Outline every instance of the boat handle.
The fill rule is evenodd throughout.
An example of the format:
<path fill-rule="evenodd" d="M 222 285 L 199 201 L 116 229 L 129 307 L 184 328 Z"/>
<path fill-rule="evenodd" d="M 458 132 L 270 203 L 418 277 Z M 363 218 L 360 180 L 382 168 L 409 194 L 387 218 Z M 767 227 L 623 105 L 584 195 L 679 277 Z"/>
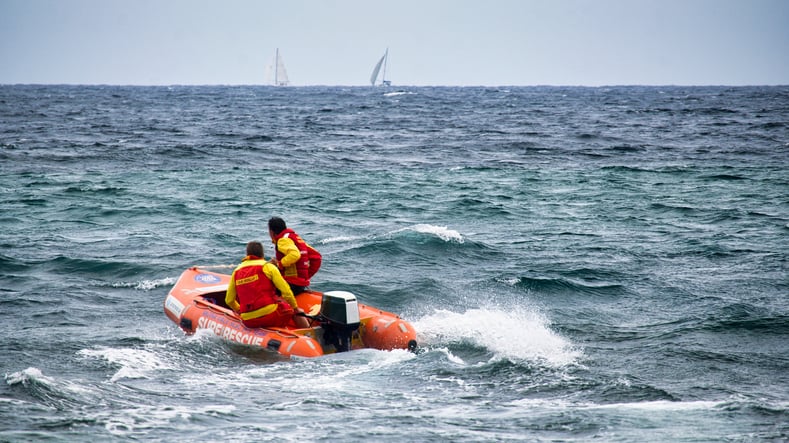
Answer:
<path fill-rule="evenodd" d="M 289 330 L 277 327 L 273 327 L 269 328 L 266 328 L 272 331 L 274 331 L 278 333 L 282 336 L 290 337 L 294 337 L 297 338 L 302 336 L 303 335 L 296 334 Z"/>

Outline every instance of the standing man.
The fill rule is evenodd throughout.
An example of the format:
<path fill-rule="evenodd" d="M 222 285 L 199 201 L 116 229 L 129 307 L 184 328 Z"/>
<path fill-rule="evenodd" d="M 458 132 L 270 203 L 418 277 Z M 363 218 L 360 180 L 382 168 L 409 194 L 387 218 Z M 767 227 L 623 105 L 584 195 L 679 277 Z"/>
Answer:
<path fill-rule="evenodd" d="M 295 298 L 288 284 L 282 277 L 277 267 L 263 259 L 263 245 L 256 241 L 250 241 L 246 247 L 246 256 L 233 272 L 226 293 L 225 302 L 232 309 L 239 314 L 243 324 L 248 327 L 286 327 L 292 318 L 298 328 L 309 328 L 309 321 L 303 316 L 297 314 L 304 313 L 303 309 L 299 308 Z M 281 292 L 281 297 L 277 294 L 277 290 Z"/>
<path fill-rule="evenodd" d="M 305 291 L 310 284 L 310 280 L 320 267 L 322 258 L 319 252 L 305 242 L 291 229 L 287 228 L 285 221 L 279 217 L 272 217 L 268 222 L 269 235 L 275 246 L 276 256 L 270 261 L 278 266 L 284 279 L 289 285 L 295 295 Z"/>

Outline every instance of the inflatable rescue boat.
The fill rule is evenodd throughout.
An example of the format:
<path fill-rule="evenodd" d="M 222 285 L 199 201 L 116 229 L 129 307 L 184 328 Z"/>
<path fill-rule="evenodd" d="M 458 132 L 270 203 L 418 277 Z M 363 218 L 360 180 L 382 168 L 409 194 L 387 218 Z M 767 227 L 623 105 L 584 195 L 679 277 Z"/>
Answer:
<path fill-rule="evenodd" d="M 293 323 L 283 328 L 249 328 L 243 325 L 237 313 L 228 308 L 223 300 L 231 276 L 196 267 L 185 270 L 164 300 L 164 310 L 167 316 L 189 335 L 202 328 L 211 330 L 218 336 L 230 341 L 262 348 L 286 356 L 315 357 L 327 354 L 363 348 L 373 348 L 383 350 L 406 349 L 415 351 L 417 346 L 416 333 L 411 324 L 394 314 L 359 303 L 354 294 L 344 291 L 317 292 L 307 291 L 296 296 L 297 303 L 307 314 L 311 327 L 298 329 Z"/>

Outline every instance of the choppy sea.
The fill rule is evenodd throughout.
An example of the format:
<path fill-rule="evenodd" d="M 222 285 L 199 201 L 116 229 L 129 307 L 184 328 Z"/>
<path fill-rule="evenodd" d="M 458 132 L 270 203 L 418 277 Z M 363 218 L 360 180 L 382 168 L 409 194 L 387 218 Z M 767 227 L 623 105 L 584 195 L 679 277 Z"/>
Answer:
<path fill-rule="evenodd" d="M 395 88 L 175 86 L 163 87 L 3 85 L 0 96 L 0 442 L 61 441 L 572 442 L 779 442 L 789 437 L 789 87 L 627 87 Z M 228 344 L 206 330 L 188 337 L 164 315 L 163 299 L 182 271 L 193 265 L 223 268 L 241 260 L 247 240 L 267 240 L 266 219 L 277 214 L 323 254 L 324 266 L 312 281 L 314 290 L 351 290 L 361 301 L 401 315 L 417 328 L 421 352 L 364 350 L 313 359 L 282 360 L 260 351 Z"/>

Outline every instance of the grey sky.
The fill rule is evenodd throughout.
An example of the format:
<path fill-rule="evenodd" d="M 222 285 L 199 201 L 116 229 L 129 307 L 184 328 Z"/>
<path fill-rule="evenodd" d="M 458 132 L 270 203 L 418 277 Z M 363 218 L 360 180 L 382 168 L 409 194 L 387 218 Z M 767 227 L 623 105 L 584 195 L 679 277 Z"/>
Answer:
<path fill-rule="evenodd" d="M 309 0 L 0 0 L 0 83 L 134 84 L 139 85 L 186 84 L 266 84 L 265 69 L 279 46 L 292 85 L 365 85 L 377 60 L 388 46 L 390 57 L 387 77 L 396 85 L 667 85 L 718 85 L 789 84 L 789 0 L 399 0 L 393 1 Z"/>

